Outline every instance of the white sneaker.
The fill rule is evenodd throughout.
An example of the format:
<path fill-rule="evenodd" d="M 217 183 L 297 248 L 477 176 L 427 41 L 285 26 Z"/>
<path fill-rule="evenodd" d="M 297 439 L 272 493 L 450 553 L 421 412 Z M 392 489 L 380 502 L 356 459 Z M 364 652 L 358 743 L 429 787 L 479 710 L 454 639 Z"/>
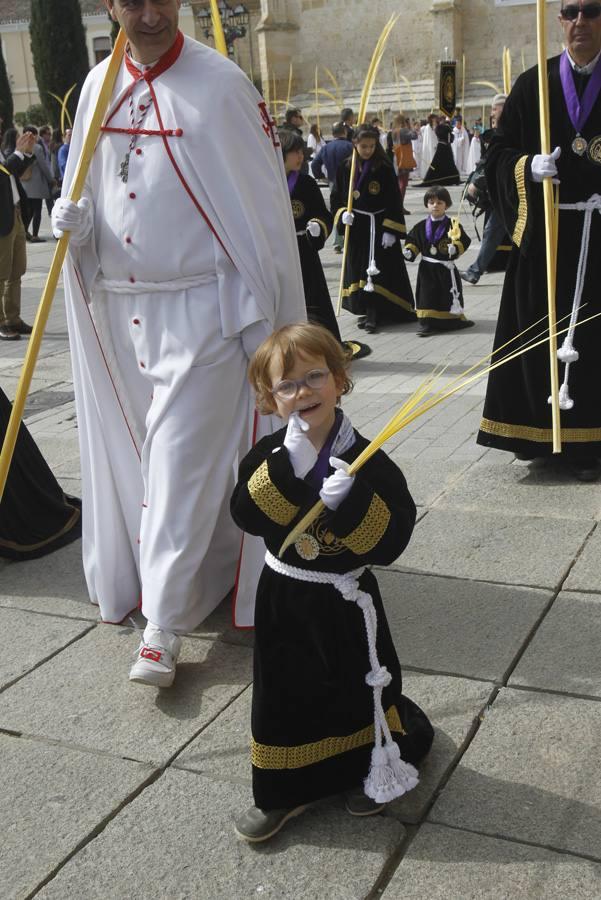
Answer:
<path fill-rule="evenodd" d="M 130 670 L 129 680 L 143 684 L 158 687 L 168 687 L 172 685 L 175 675 L 176 663 L 181 647 L 181 638 L 176 634 L 162 630 L 148 622 L 136 654 L 136 660 Z"/>

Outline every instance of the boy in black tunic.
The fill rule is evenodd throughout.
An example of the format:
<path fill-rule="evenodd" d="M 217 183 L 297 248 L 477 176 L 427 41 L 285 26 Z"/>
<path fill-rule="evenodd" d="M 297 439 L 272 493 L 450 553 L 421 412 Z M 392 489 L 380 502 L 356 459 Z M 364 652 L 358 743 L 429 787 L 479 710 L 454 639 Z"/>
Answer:
<path fill-rule="evenodd" d="M 460 239 L 451 242 L 449 235 L 452 223 L 446 213 L 452 202 L 448 190 L 440 185 L 428 189 L 424 197 L 424 204 L 430 215 L 415 225 L 408 235 L 403 254 L 408 261 L 414 261 L 421 252 L 422 258 L 419 266 L 416 289 L 416 309 L 419 325 L 418 335 L 427 336 L 440 332 L 470 327 L 475 324 L 465 318 L 461 278 L 453 261 L 469 247 L 471 240 L 460 225 Z"/>
<path fill-rule="evenodd" d="M 402 693 L 401 671 L 375 577 L 365 566 L 391 564 L 405 548 L 414 527 L 416 509 L 401 471 L 381 450 L 352 477 L 346 468 L 368 444 L 338 408 L 339 397 L 351 388 L 341 347 L 325 329 L 308 323 L 283 327 L 263 343 L 251 361 L 249 375 L 262 413 L 278 412 L 288 427 L 260 441 L 242 462 L 230 509 L 236 522 L 244 531 L 263 536 L 268 549 L 257 593 L 252 721 L 253 794 L 256 805 L 236 821 L 236 832 L 249 841 L 265 841 L 314 800 L 345 791 L 348 811 L 357 816 L 378 813 L 386 802 L 402 795 L 418 783 L 415 768 L 430 748 L 434 732 L 424 713 Z M 320 497 L 326 506 L 319 516 L 278 560 L 279 548 L 290 531 Z"/>

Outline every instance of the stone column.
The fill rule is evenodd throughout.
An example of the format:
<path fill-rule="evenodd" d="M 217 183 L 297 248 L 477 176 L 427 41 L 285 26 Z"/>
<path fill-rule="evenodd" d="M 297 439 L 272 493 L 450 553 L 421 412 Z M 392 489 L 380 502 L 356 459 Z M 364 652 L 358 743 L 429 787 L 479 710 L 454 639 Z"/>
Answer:
<path fill-rule="evenodd" d="M 258 38 L 260 70 L 264 95 L 273 108 L 273 102 L 276 97 L 279 102 L 271 112 L 281 118 L 283 116 L 288 88 L 290 60 L 297 56 L 298 25 L 296 4 L 290 0 L 261 0 L 261 17 L 256 30 Z"/>

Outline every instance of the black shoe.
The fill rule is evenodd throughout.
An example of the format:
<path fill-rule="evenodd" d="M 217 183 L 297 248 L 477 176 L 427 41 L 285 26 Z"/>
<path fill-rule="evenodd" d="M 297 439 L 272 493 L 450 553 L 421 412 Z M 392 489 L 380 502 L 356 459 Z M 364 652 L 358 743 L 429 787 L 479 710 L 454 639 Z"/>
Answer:
<path fill-rule="evenodd" d="M 475 326 L 475 322 L 471 320 L 464 319 L 460 319 L 456 324 L 456 329 L 459 330 Z"/>
<path fill-rule="evenodd" d="M 27 242 L 31 242 L 32 240 L 32 235 L 27 231 L 26 230 L 25 237 L 26 235 L 26 240 Z"/>
<path fill-rule="evenodd" d="M 307 808 L 306 804 L 292 809 L 280 809 L 264 811 L 256 807 L 252 807 L 235 821 L 235 830 L 240 837 L 250 842 L 256 843 L 267 840 L 279 832 L 288 820 L 301 814 Z"/>
<path fill-rule="evenodd" d="M 20 339 L 20 333 L 14 326 L 5 326 L 0 326 L 0 340 L 10 340 L 12 341 Z"/>
<path fill-rule="evenodd" d="M 377 329 L 377 325 L 376 314 L 375 309 L 370 308 L 367 313 L 365 317 L 365 321 L 364 328 L 366 332 L 371 334 L 375 333 Z"/>
<path fill-rule="evenodd" d="M 362 316 L 358 316 L 357 325 L 358 329 L 364 329 L 366 324 L 367 316 L 363 315 Z"/>
<path fill-rule="evenodd" d="M 469 284 L 476 285 L 480 279 L 468 270 L 459 272 L 461 279 L 469 283 Z"/>
<path fill-rule="evenodd" d="M 33 332 L 33 327 L 21 320 L 17 324 L 13 326 L 16 331 L 21 335 L 29 335 Z"/>
<path fill-rule="evenodd" d="M 584 458 L 567 458 L 568 465 L 576 479 L 582 482 L 594 482 L 598 480 L 601 474 L 601 462 L 595 458 Z"/>
<path fill-rule="evenodd" d="M 37 235 L 35 235 L 30 238 L 30 242 L 33 243 L 41 243 L 46 242 L 46 239 L 41 237 Z"/>
<path fill-rule="evenodd" d="M 425 328 L 427 329 L 422 329 L 417 331 L 417 336 L 424 337 L 432 336 L 439 332 L 432 328 Z"/>
<path fill-rule="evenodd" d="M 405 215 L 412 215 L 412 213 L 410 210 L 403 208 L 402 212 L 404 216 Z"/>
<path fill-rule="evenodd" d="M 335 245 L 333 249 L 337 254 L 342 254 L 343 250 L 343 247 L 342 247 Z"/>

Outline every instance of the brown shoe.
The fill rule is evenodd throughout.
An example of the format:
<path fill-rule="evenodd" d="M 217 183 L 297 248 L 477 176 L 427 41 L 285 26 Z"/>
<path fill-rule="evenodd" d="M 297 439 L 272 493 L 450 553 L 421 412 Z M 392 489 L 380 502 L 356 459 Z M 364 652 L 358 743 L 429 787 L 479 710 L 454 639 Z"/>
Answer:
<path fill-rule="evenodd" d="M 0 326 L 0 340 L 16 340 L 20 339 L 20 334 L 18 330 L 13 326 Z"/>

